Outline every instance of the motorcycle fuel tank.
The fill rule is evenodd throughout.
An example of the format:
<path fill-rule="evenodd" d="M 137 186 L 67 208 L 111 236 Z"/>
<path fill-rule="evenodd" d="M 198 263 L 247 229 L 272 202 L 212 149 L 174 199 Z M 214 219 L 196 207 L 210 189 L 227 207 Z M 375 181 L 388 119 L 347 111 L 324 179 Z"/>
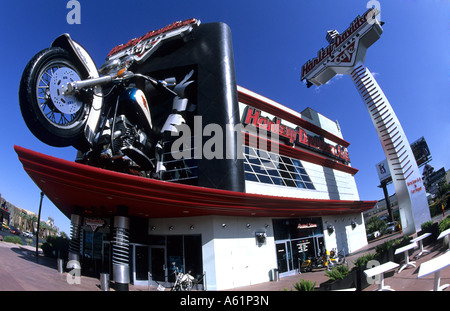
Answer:
<path fill-rule="evenodd" d="M 130 121 L 134 124 L 138 124 L 144 128 L 147 133 L 151 132 L 152 126 L 151 116 L 149 108 L 149 104 L 144 93 L 140 89 L 134 88 L 128 88 L 120 95 L 120 109 L 124 111 Z"/>

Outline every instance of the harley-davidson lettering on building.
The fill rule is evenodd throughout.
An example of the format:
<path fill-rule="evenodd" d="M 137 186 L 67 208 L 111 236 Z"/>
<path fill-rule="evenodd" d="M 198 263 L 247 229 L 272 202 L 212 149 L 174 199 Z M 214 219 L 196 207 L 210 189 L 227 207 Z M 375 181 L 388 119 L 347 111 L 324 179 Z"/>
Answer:
<path fill-rule="evenodd" d="M 299 127 L 294 129 L 286 125 L 282 124 L 282 119 L 275 117 L 272 121 L 270 118 L 262 116 L 262 111 L 247 105 L 243 115 L 242 122 L 245 125 L 252 125 L 256 127 L 278 135 L 281 138 L 293 145 L 300 145 L 308 147 L 316 151 L 329 155 L 331 155 L 346 163 L 350 162 L 348 151 L 345 147 L 338 145 L 334 146 L 325 142 L 323 137 L 308 135 L 305 130 Z"/>

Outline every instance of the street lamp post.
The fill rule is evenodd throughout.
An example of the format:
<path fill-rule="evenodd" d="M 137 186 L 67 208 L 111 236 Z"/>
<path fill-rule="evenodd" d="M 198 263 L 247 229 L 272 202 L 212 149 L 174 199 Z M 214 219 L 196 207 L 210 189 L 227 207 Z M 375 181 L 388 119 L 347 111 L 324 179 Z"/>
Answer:
<path fill-rule="evenodd" d="M 38 255 L 38 245 L 39 237 L 40 223 L 41 211 L 42 203 L 44 195 L 44 194 L 42 191 L 40 194 L 40 201 L 38 215 L 37 227 L 36 238 L 36 261 L 37 263 L 39 258 Z"/>

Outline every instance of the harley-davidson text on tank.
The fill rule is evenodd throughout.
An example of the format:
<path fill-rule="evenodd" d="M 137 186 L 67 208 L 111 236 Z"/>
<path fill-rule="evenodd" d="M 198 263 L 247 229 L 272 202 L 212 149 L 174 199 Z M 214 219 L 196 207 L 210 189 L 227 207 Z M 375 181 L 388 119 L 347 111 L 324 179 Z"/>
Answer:
<path fill-rule="evenodd" d="M 171 38 L 181 37 L 191 32 L 192 29 L 200 25 L 200 20 L 193 18 L 183 21 L 179 21 L 171 24 L 158 30 L 153 30 L 146 33 L 145 35 L 138 38 L 132 39 L 125 44 L 118 45 L 112 49 L 108 55 L 107 60 L 111 60 L 130 55 L 134 56 L 135 61 L 142 62 L 146 60 L 153 52 L 162 40 L 167 40 Z"/>

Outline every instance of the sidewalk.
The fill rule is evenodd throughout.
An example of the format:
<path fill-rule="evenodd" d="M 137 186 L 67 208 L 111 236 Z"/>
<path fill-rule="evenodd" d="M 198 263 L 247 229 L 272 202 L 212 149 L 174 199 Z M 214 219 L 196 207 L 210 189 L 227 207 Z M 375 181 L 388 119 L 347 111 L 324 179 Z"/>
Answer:
<path fill-rule="evenodd" d="M 81 276 L 81 284 L 77 284 L 71 285 L 67 283 L 67 273 L 60 274 L 57 270 L 57 264 L 55 259 L 44 257 L 40 249 L 38 261 L 36 264 L 35 247 L 25 246 L 0 241 L 0 291 L 93 291 L 100 290 L 97 284 L 101 284 L 98 279 Z"/>
<path fill-rule="evenodd" d="M 39 261 L 36 264 L 35 247 L 17 245 L 12 243 L 0 242 L 0 291 L 100 291 L 100 279 L 81 275 L 81 283 L 72 285 L 67 282 L 67 273 L 58 273 L 55 259 L 44 257 L 40 250 Z M 397 269 L 385 278 L 385 284 L 398 291 L 428 291 L 433 289 L 434 273 L 421 279 L 417 279 L 420 264 L 443 254 L 445 250 L 442 246 L 442 240 L 424 247 L 432 252 L 424 255 L 416 262 L 416 268 L 408 267 L 399 274 Z M 230 291 L 281 291 L 292 289 L 295 283 L 303 279 L 314 281 L 317 287 L 328 279 L 323 269 L 311 272 L 298 274 L 282 278 L 277 282 L 268 282 L 236 288 Z M 354 267 L 352 261 L 368 252 L 374 253 L 376 246 L 388 240 L 401 237 L 398 233 L 374 241 L 346 258 L 350 268 Z M 441 284 L 450 284 L 450 266 L 441 270 Z M 130 284 L 130 291 L 148 291 L 147 286 L 135 286 Z M 365 291 L 371 291 L 376 289 L 379 285 L 373 284 L 366 288 Z M 410 258 L 411 262 L 420 250 L 416 249 Z M 153 286 L 150 290 L 157 291 Z M 450 291 L 449 287 L 444 291 Z"/>
<path fill-rule="evenodd" d="M 397 273 L 404 261 L 403 256 L 399 267 L 392 272 L 385 275 L 385 284 L 390 286 L 397 291 L 429 291 L 433 289 L 434 281 L 434 274 L 429 275 L 420 279 L 416 278 L 421 264 L 445 253 L 446 249 L 442 247 L 442 239 L 423 248 L 432 252 L 423 255 L 416 261 L 415 256 L 421 251 L 416 248 L 410 258 L 410 262 L 415 261 L 416 268 L 410 267 L 404 269 L 401 273 Z M 241 291 L 281 291 L 287 289 L 289 290 L 293 288 L 295 283 L 303 279 L 316 282 L 316 290 L 320 284 L 329 280 L 325 273 L 325 269 L 314 272 L 297 274 L 280 279 L 278 282 L 270 282 L 241 287 L 234 289 Z M 401 238 L 399 232 L 388 236 L 385 236 L 370 243 L 366 246 L 354 253 L 346 257 L 350 270 L 355 264 L 351 263 L 361 256 L 367 253 L 375 253 L 375 247 L 389 240 L 394 239 Z M 450 266 L 441 270 L 440 275 L 440 284 L 450 284 Z M 373 291 L 378 288 L 378 284 L 373 284 L 362 291 Z M 450 287 L 445 290 L 450 292 Z"/>

